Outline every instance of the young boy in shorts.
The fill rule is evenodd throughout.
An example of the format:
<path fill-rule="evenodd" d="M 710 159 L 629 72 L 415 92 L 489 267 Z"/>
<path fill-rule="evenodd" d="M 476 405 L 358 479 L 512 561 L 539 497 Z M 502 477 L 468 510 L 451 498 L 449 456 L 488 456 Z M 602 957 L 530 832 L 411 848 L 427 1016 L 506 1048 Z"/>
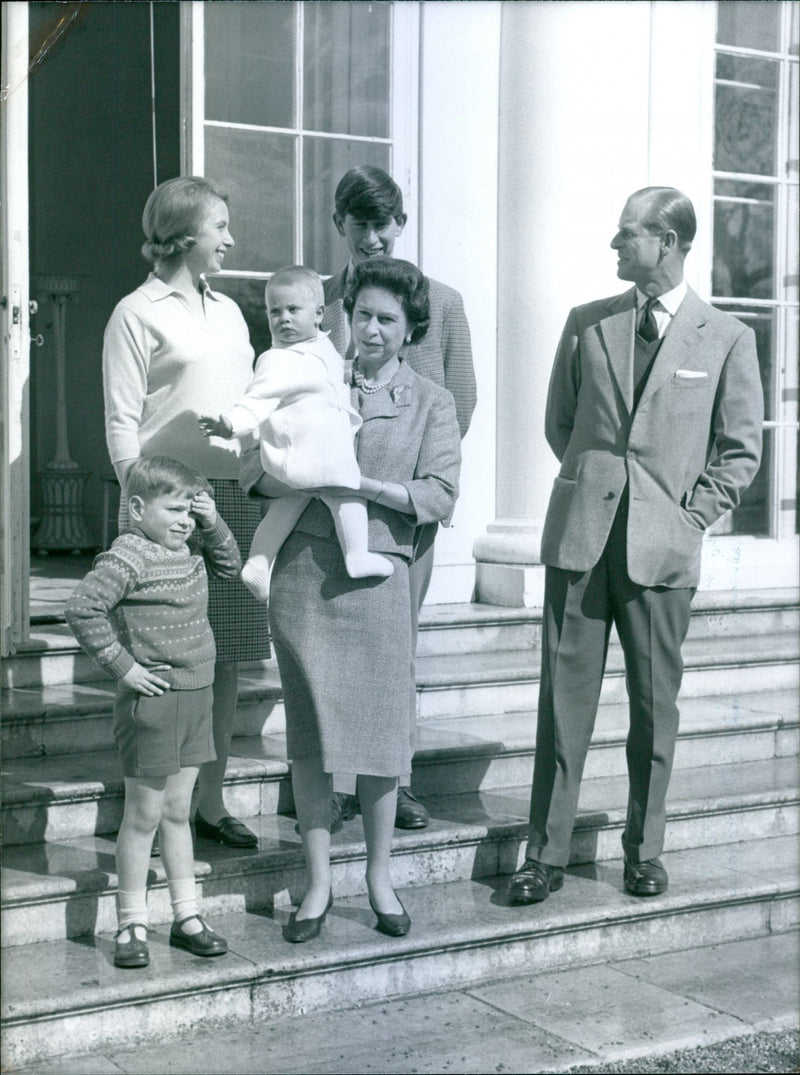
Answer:
<path fill-rule="evenodd" d="M 212 733 L 212 686 L 216 648 L 207 617 L 208 589 L 206 566 L 216 575 L 236 579 L 242 566 L 238 547 L 225 522 L 218 516 L 207 481 L 195 471 L 167 457 L 155 456 L 135 462 L 125 483 L 131 527 L 96 558 L 92 569 L 78 585 L 66 605 L 66 619 L 82 648 L 118 681 L 114 710 L 114 734 L 121 757 L 125 786 L 124 814 L 117 841 L 118 925 L 114 962 L 119 968 L 148 966 L 146 884 L 152 840 L 157 827 L 174 916 L 169 943 L 199 956 L 216 956 L 227 952 L 227 941 L 211 930 L 199 915 L 194 876 L 193 846 L 189 820 L 192 793 L 200 764 L 216 759 Z"/>

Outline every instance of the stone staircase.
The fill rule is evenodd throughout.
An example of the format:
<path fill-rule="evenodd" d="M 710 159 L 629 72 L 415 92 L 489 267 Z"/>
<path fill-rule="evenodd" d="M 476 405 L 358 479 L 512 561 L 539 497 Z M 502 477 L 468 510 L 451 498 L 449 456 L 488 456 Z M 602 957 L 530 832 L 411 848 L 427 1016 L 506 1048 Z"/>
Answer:
<path fill-rule="evenodd" d="M 414 784 L 433 815 L 428 830 L 395 833 L 394 877 L 414 924 L 408 937 L 396 941 L 377 934 L 365 895 L 363 834 L 359 817 L 333 838 L 334 906 L 320 938 L 304 946 L 289 946 L 281 935 L 292 904 L 303 894 L 304 862 L 292 812 L 279 678 L 274 663 L 244 667 L 236 738 L 228 767 L 226 803 L 259 834 L 259 849 L 240 852 L 197 840 L 196 870 L 205 912 L 230 943 L 228 956 L 208 962 L 168 947 L 169 904 L 161 860 L 151 861 L 151 965 L 146 971 L 120 972 L 112 964 L 115 911 L 114 836 L 121 817 L 123 790 L 111 736 L 112 686 L 80 652 L 57 617 L 39 626 L 28 651 L 3 663 L 3 1070 L 66 1054 L 181 1035 L 201 1025 L 243 1023 L 512 975 L 523 970 L 581 965 L 787 931 L 797 928 L 800 890 L 797 837 L 800 826 L 798 678 L 798 592 L 698 594 L 686 647 L 681 729 L 670 793 L 666 855 L 671 884 L 665 896 L 641 901 L 623 892 L 619 840 L 625 816 L 627 711 L 621 653 L 613 643 L 572 845 L 572 861 L 563 890 L 539 907 L 507 908 L 502 897 L 505 875 L 515 869 L 524 852 L 535 735 L 541 622 L 534 611 L 471 605 L 423 609 L 418 662 L 420 749 L 415 757 Z"/>

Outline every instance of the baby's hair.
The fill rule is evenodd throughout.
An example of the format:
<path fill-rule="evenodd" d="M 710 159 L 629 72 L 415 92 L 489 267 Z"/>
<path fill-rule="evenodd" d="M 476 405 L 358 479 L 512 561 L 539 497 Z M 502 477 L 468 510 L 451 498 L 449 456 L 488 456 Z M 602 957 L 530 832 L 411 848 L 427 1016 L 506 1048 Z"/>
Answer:
<path fill-rule="evenodd" d="M 320 277 L 314 270 L 302 265 L 295 265 L 281 268 L 272 275 L 267 283 L 265 291 L 265 300 L 271 286 L 293 286 L 301 284 L 307 287 L 310 292 L 316 306 L 324 306 L 324 294 L 322 281 Z"/>
<path fill-rule="evenodd" d="M 202 211 L 216 200 L 227 202 L 227 195 L 211 180 L 198 176 L 186 176 L 166 180 L 153 190 L 148 198 L 143 211 L 142 226 L 147 239 L 142 248 L 142 253 L 146 260 L 152 264 L 172 261 L 189 251 L 197 242 L 192 233 L 196 231 Z"/>
<path fill-rule="evenodd" d="M 169 457 L 156 455 L 148 458 L 140 458 L 131 466 L 125 481 L 126 497 L 138 496 L 145 502 L 160 496 L 168 496 L 176 494 L 184 494 L 192 496 L 201 491 L 213 495 L 213 490 L 205 477 L 195 470 Z"/>

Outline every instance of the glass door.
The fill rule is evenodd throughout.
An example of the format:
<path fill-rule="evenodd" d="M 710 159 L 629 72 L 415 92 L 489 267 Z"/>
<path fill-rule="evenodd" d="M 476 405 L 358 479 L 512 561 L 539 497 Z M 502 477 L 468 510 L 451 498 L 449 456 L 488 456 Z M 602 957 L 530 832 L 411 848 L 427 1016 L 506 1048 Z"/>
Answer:
<path fill-rule="evenodd" d="M 714 531 L 785 539 L 797 534 L 798 370 L 798 32 L 800 10 L 797 4 L 742 2 L 717 6 L 713 179 L 714 183 L 714 253 L 712 283 L 714 304 L 754 328 L 765 396 L 764 448 L 761 469 L 739 507 L 718 523 Z"/>
<path fill-rule="evenodd" d="M 334 189 L 341 175 L 356 164 L 374 164 L 390 172 L 401 186 L 412 217 L 416 199 L 418 5 L 414 3 L 229 2 L 224 4 L 193 3 L 185 9 L 184 100 L 188 114 L 184 159 L 186 172 L 210 176 L 228 192 L 235 247 L 214 284 L 235 299 L 246 315 L 257 354 L 269 344 L 263 294 L 265 280 L 281 265 L 303 263 L 327 277 L 342 268 L 345 252 L 332 223 Z M 413 228 L 398 245 L 397 254 L 416 259 Z"/>
<path fill-rule="evenodd" d="M 0 320 L 2 324 L 2 420 L 0 455 L 0 652 L 5 657 L 28 639 L 29 503 L 28 391 L 30 362 L 29 316 L 28 183 L 28 5 L 22 1 L 2 4 L 2 73 L 3 101 L 0 113 L 0 151 L 2 218 L 2 275 L 0 279 Z"/>

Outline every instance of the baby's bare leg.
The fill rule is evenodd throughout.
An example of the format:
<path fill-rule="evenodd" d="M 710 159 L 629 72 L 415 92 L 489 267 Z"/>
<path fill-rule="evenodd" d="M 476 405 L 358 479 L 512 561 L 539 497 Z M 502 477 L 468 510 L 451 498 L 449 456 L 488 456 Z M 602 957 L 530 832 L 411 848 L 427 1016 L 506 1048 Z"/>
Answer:
<path fill-rule="evenodd" d="M 282 496 L 273 500 L 266 515 L 257 528 L 252 541 L 249 557 L 242 570 L 241 577 L 243 582 L 259 601 L 267 602 L 268 598 L 270 573 L 272 565 L 282 545 L 293 529 L 306 507 L 310 498 L 305 494 L 292 490 L 290 496 Z"/>
<path fill-rule="evenodd" d="M 352 578 L 371 577 L 387 577 L 393 574 L 394 568 L 389 559 L 368 551 L 368 523 L 366 501 L 359 497 L 322 496 L 321 499 L 325 502 L 332 514 L 338 539 L 343 552 L 348 575 Z"/>

